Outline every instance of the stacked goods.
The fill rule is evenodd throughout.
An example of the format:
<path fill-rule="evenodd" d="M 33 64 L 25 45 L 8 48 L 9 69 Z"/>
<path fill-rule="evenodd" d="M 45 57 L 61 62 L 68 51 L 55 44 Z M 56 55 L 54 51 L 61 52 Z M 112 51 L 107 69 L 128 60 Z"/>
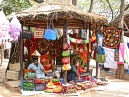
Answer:
<path fill-rule="evenodd" d="M 45 88 L 44 92 L 49 93 L 62 93 L 63 87 L 62 88 L 62 83 L 57 79 L 52 79 L 46 86 L 46 90 Z"/>
<path fill-rule="evenodd" d="M 23 81 L 22 86 L 23 91 L 34 91 L 35 89 L 35 84 L 31 82 L 24 82 Z"/>
<path fill-rule="evenodd" d="M 88 89 L 93 88 L 95 86 L 93 84 L 89 82 L 85 82 L 77 83 L 76 84 L 73 82 L 72 81 L 71 85 L 62 87 L 64 88 L 64 93 L 67 94 L 77 93 L 77 91 L 81 90 L 85 90 L 84 91 Z"/>
<path fill-rule="evenodd" d="M 51 80 L 47 79 L 36 79 L 34 80 L 36 84 L 46 84 Z"/>
<path fill-rule="evenodd" d="M 36 79 L 34 80 L 35 84 L 35 90 L 37 91 L 41 91 L 45 90 L 46 86 L 46 85 L 49 81 L 49 79 Z"/>

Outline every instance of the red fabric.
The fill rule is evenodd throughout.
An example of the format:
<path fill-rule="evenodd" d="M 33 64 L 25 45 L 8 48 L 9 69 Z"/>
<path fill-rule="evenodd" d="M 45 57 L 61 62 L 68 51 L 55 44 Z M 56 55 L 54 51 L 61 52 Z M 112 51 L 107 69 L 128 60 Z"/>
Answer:
<path fill-rule="evenodd" d="M 78 73 L 79 75 L 84 72 L 84 71 L 81 66 L 78 66 Z"/>

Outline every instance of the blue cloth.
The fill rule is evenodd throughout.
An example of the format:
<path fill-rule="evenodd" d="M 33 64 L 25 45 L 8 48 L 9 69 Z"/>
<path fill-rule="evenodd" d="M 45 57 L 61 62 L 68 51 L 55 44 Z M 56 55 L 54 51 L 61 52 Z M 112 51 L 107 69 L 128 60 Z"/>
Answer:
<path fill-rule="evenodd" d="M 69 73 L 67 76 L 67 82 L 73 81 L 76 82 L 76 74 L 74 73 Z"/>
<path fill-rule="evenodd" d="M 99 34 L 98 35 L 98 47 L 101 46 L 102 46 L 103 36 Z"/>
<path fill-rule="evenodd" d="M 99 46 L 98 53 L 99 54 L 105 54 L 105 51 L 103 47 Z"/>
<path fill-rule="evenodd" d="M 128 48 L 129 50 L 129 43 L 127 43 Z"/>
<path fill-rule="evenodd" d="M 99 33 L 98 36 L 98 38 L 101 38 L 102 37 Z"/>

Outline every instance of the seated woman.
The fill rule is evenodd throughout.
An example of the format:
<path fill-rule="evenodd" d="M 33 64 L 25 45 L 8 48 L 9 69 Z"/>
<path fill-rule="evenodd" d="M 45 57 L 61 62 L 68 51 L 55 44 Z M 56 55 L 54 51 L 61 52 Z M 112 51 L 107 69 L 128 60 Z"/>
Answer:
<path fill-rule="evenodd" d="M 33 61 L 34 62 L 30 64 L 27 69 L 30 70 L 35 73 L 36 78 L 40 79 L 41 78 L 45 78 L 45 73 L 48 77 L 49 75 L 44 69 L 43 65 L 39 63 L 38 62 L 38 58 L 34 58 Z"/>
<path fill-rule="evenodd" d="M 72 81 L 76 82 L 77 79 L 80 80 L 80 74 L 85 71 L 80 67 L 82 66 L 79 66 L 79 61 L 75 61 L 74 63 L 75 64 L 71 66 L 71 70 L 68 71 L 67 76 L 67 80 L 68 82 Z"/>
<path fill-rule="evenodd" d="M 78 74 L 78 68 L 77 67 L 79 66 L 79 62 L 77 61 L 75 61 L 73 65 L 72 64 L 71 68 L 67 73 L 67 82 L 73 81 L 76 82 Z"/>
<path fill-rule="evenodd" d="M 85 70 L 83 70 L 81 66 L 78 65 L 78 78 L 80 81 L 80 77 L 81 73 L 85 72 Z"/>

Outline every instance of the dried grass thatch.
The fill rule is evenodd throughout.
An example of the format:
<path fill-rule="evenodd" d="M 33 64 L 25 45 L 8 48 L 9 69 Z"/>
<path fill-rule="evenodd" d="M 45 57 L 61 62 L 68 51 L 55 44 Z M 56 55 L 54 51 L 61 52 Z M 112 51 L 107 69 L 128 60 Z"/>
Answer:
<path fill-rule="evenodd" d="M 110 23 L 111 26 L 118 27 L 119 23 L 119 16 L 117 17 L 112 21 Z M 128 13 L 124 15 L 124 21 L 125 23 L 128 27 L 129 29 L 129 13 Z M 125 25 L 124 24 L 124 29 L 126 29 Z"/>
<path fill-rule="evenodd" d="M 89 13 L 80 11 L 80 10 L 73 5 L 67 0 L 47 0 L 46 2 L 39 4 L 28 9 L 21 12 L 17 12 L 16 15 L 19 19 L 21 23 L 22 22 L 25 24 L 23 25 L 34 26 L 43 25 L 41 26 L 45 27 L 47 22 L 46 20 L 51 18 L 54 19 L 54 24 L 55 26 L 59 26 L 59 28 L 63 26 L 64 26 L 64 21 L 62 20 L 68 19 L 69 21 L 69 27 L 71 27 L 71 28 L 76 25 L 76 29 L 78 26 L 78 28 L 82 26 L 82 21 L 87 22 L 95 23 L 100 24 L 107 24 L 108 22 L 109 21 L 105 18 L 101 16 L 93 14 L 94 13 Z M 7 17 L 10 19 L 13 17 L 13 14 L 12 14 Z"/>

